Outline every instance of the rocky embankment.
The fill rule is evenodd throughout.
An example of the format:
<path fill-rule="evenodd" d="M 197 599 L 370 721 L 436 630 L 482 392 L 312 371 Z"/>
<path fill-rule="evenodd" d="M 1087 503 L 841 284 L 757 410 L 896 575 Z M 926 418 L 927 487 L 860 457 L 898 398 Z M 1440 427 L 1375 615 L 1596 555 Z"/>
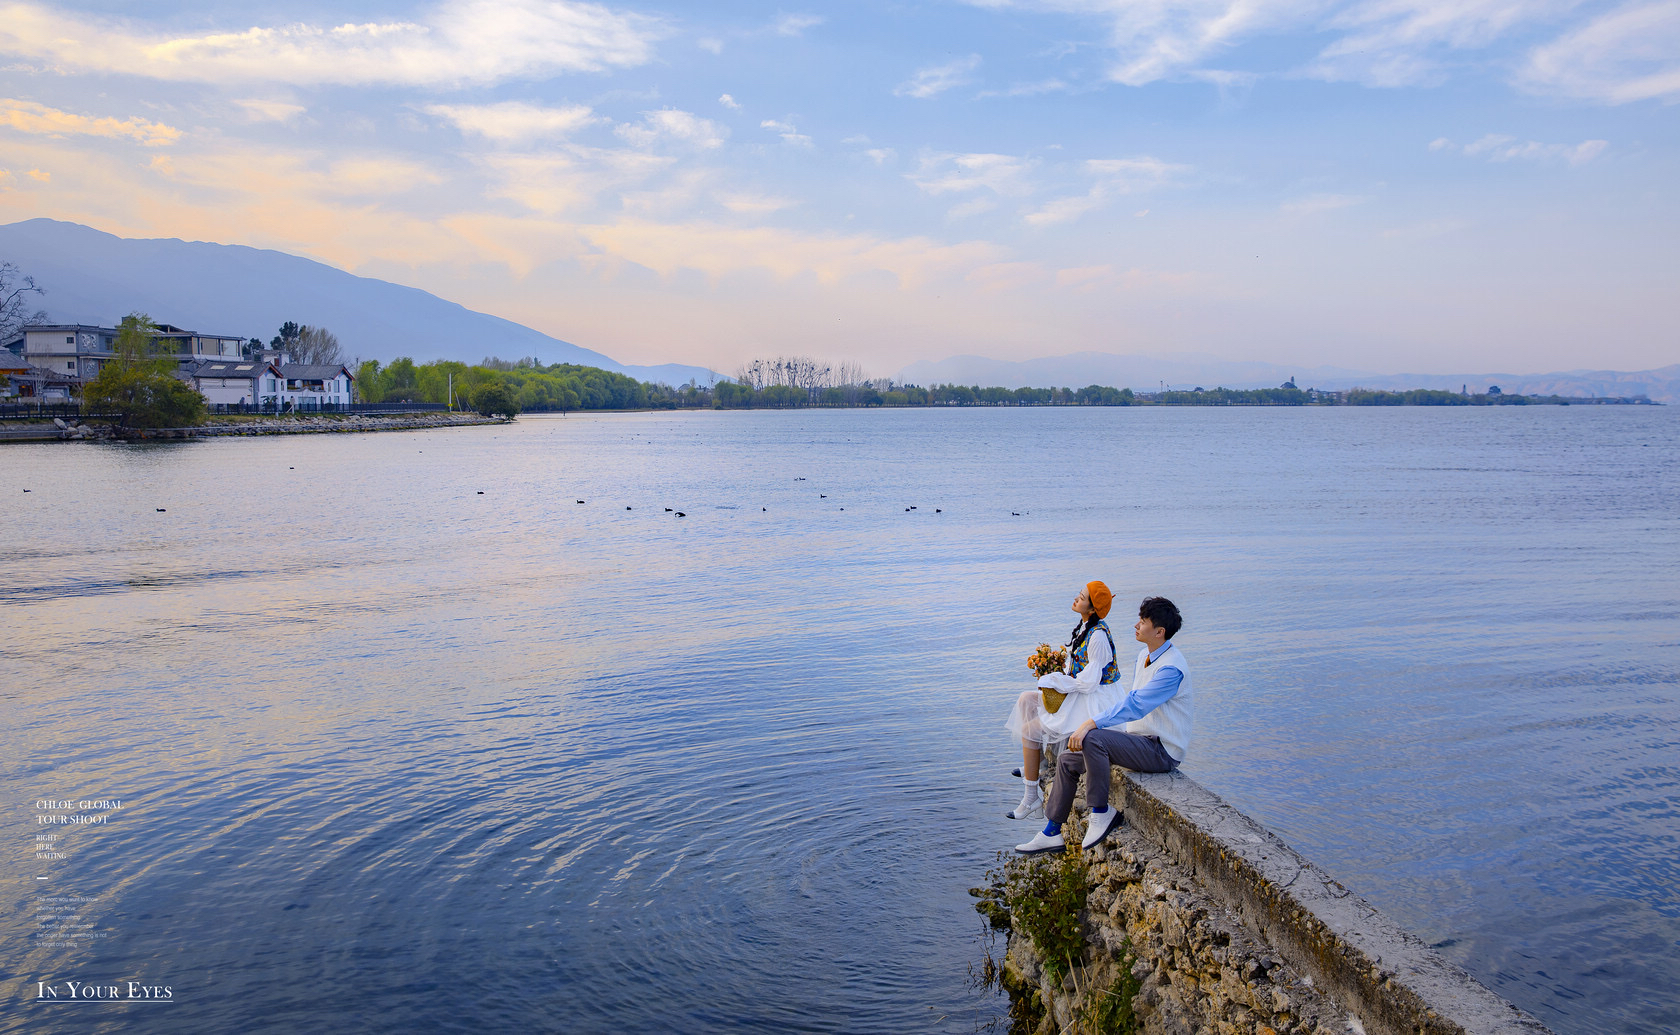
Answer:
<path fill-rule="evenodd" d="M 1115 772 L 1123 823 L 1091 851 L 1078 850 L 1086 813 L 1082 798 L 1065 830 L 1072 852 L 1005 861 L 976 892 L 981 912 L 1009 934 L 1003 963 L 988 960 L 983 977 L 1009 992 L 1013 1035 L 1104 1032 L 1177 1035 L 1549 1035 L 1548 1029 L 1450 963 L 1241 812 L 1181 774 L 1147 775 Z"/>
<path fill-rule="evenodd" d="M 32 421 L 0 425 L 0 441 L 71 441 L 192 439 L 214 437 L 371 432 L 428 429 L 509 423 L 507 418 L 465 413 L 427 413 L 286 415 L 269 417 L 213 417 L 206 424 L 193 427 L 165 429 L 119 429 L 100 423 L 83 424 L 73 420 Z"/>

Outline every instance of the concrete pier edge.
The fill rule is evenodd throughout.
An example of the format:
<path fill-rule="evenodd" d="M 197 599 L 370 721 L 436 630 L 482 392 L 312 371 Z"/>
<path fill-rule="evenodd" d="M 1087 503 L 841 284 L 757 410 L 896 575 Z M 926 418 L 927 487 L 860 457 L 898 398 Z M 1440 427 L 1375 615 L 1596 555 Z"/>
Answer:
<path fill-rule="evenodd" d="M 1198 883 L 1240 916 L 1327 993 L 1343 1003 L 1360 1019 L 1368 1035 L 1550 1035 L 1550 1029 L 1480 983 L 1306 859 L 1273 833 L 1182 773 L 1122 773 L 1123 819 L 1193 872 Z"/>

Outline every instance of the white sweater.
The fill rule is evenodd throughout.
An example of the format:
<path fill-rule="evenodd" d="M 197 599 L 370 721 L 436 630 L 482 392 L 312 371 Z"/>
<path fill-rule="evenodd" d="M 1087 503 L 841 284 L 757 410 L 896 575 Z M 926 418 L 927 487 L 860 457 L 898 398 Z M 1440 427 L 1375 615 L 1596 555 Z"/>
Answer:
<path fill-rule="evenodd" d="M 1186 756 L 1191 738 L 1193 715 L 1191 676 L 1187 663 L 1176 645 L 1172 645 L 1158 657 L 1146 672 L 1145 665 L 1149 655 L 1148 647 L 1141 648 L 1135 663 L 1132 687 L 1143 687 L 1158 668 L 1177 668 L 1183 677 L 1174 696 L 1139 719 L 1127 722 L 1124 728 L 1127 733 L 1159 737 L 1162 745 L 1176 761 L 1182 762 Z"/>

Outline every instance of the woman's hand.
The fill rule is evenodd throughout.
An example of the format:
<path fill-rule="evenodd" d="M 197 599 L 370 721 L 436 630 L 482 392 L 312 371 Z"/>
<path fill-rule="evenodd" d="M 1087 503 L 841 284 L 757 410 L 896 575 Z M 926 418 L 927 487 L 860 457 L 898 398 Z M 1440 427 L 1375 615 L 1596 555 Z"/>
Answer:
<path fill-rule="evenodd" d="M 1096 723 L 1092 720 L 1085 720 L 1068 739 L 1068 750 L 1077 751 L 1082 750 L 1083 740 L 1086 733 L 1096 728 Z"/>

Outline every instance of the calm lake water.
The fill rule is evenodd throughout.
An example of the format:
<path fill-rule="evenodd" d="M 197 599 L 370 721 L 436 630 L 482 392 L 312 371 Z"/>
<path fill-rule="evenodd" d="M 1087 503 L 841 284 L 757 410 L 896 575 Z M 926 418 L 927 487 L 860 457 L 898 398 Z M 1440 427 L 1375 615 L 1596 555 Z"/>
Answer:
<path fill-rule="evenodd" d="M 4 1030 L 67 1031 L 971 1031 L 999 1008 L 966 987 L 982 929 L 966 891 L 1026 829 L 1003 818 L 1020 790 L 1002 723 L 1035 643 L 1066 637 L 1076 587 L 1095 577 L 1115 588 L 1120 623 L 1148 592 L 1177 600 L 1198 685 L 1197 737 L 1187 769 L 1484 981 L 1563 1033 L 1672 1033 L 1680 1021 L 1680 410 L 1582 406 L 1485 409 L 1101 409 L 651 414 L 527 418 L 503 428 L 131 446 L 47 445 L 0 448 L 0 714 L 4 721 Z M 170 985 L 169 1004 L 37 1003 L 38 983 Z M 41 827 L 38 801 L 121 799 L 101 827 Z"/>

